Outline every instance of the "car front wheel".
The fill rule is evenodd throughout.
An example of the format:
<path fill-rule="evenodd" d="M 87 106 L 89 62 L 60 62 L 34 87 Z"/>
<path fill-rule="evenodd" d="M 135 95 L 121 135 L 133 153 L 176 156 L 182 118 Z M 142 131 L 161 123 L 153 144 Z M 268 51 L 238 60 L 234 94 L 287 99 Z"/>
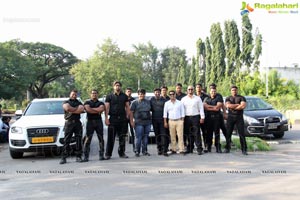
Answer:
<path fill-rule="evenodd" d="M 280 133 L 273 134 L 273 136 L 277 139 L 279 139 L 283 137 L 284 136 L 284 132 L 280 132 Z"/>
<path fill-rule="evenodd" d="M 13 159 L 18 159 L 23 157 L 23 152 L 20 152 L 14 151 L 10 149 L 10 154 Z"/>

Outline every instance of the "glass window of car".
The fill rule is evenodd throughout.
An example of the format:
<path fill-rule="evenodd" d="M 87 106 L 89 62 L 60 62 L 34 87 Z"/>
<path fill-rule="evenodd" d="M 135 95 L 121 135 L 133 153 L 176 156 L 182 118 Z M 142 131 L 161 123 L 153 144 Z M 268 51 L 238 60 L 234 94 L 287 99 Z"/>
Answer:
<path fill-rule="evenodd" d="M 247 106 L 245 110 L 251 111 L 252 110 L 261 110 L 272 109 L 272 106 L 263 100 L 259 98 L 247 98 Z"/>
<path fill-rule="evenodd" d="M 25 116 L 34 115 L 45 115 L 60 114 L 64 114 L 64 111 L 62 105 L 63 102 L 61 101 L 42 101 L 40 102 L 32 102 L 27 109 L 24 114 Z"/>

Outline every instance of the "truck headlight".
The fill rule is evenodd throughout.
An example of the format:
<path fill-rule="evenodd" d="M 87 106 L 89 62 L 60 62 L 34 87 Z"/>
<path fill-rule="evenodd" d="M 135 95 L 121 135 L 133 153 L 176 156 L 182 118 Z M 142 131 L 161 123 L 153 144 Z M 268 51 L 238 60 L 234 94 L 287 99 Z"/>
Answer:
<path fill-rule="evenodd" d="M 20 127 L 11 127 L 10 132 L 13 134 L 22 134 L 22 128 Z"/>

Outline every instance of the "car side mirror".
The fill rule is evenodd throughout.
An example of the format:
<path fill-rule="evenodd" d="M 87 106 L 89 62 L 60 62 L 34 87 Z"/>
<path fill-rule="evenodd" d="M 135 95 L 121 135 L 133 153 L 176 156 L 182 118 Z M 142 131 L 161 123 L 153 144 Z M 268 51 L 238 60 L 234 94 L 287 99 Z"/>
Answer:
<path fill-rule="evenodd" d="M 16 110 L 15 115 L 16 115 L 16 119 L 18 119 L 22 116 L 23 112 L 22 110 Z"/>

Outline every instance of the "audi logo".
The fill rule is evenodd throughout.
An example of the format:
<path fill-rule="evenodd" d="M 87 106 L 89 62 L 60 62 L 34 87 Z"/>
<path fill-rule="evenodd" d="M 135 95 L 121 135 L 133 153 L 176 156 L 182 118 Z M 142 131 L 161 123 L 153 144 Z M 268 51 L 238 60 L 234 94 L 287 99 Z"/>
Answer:
<path fill-rule="evenodd" d="M 35 132 L 38 134 L 45 134 L 49 133 L 49 129 L 37 129 Z"/>

